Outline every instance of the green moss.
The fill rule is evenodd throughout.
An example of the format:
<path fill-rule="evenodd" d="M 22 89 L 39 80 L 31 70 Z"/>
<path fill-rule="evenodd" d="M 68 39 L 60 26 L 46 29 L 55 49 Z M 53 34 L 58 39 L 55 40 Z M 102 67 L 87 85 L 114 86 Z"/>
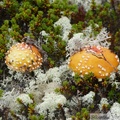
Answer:
<path fill-rule="evenodd" d="M 0 98 L 1 98 L 3 94 L 3 90 L 0 89 Z"/>
<path fill-rule="evenodd" d="M 42 115 L 39 116 L 33 115 L 28 118 L 31 120 L 44 120 L 44 116 Z"/>
<path fill-rule="evenodd" d="M 82 108 L 80 112 L 77 112 L 75 116 L 72 116 L 72 120 L 89 120 L 90 116 L 89 117 L 89 112 L 86 108 Z"/>
<path fill-rule="evenodd" d="M 54 65 L 52 66 L 58 65 L 58 67 L 60 63 L 58 62 L 62 59 L 65 59 L 65 49 L 66 43 L 62 39 L 60 36 L 61 34 L 61 29 L 63 28 L 53 26 L 54 22 L 55 22 L 63 15 L 69 16 L 74 12 L 72 11 L 76 11 L 76 5 L 72 5 L 68 3 L 68 0 L 62 1 L 57 0 L 54 2 L 50 4 L 49 1 L 50 0 L 32 0 L 34 1 L 29 0 L 25 1 L 27 0 L 18 1 L 14 0 L 9 1 L 5 0 L 2 2 L 5 4 L 1 5 L 3 4 L 0 5 L 1 11 L 4 10 L 2 11 L 6 10 L 5 13 L 5 15 L 1 16 L 1 20 L 0 37 L 0 49 L 1 49 L 0 53 L 0 57 L 1 59 L 3 58 L 6 51 L 7 51 L 6 45 L 9 41 L 10 43 L 10 38 L 11 38 L 16 41 L 18 41 L 20 42 L 24 37 L 29 36 L 37 41 L 40 37 L 40 32 L 44 30 L 45 31 L 49 34 L 51 35 L 49 36 L 47 36 L 43 41 L 42 48 L 48 53 L 49 63 L 52 64 Z M 4 16 L 8 15 L 7 16 L 7 17 Z M 63 12 L 62 14 L 60 13 Z M 56 47 L 55 45 L 56 43 Z"/>
<path fill-rule="evenodd" d="M 114 1 L 109 3 L 107 2 L 105 2 L 105 3 L 101 5 L 97 5 L 94 0 L 92 2 L 91 9 L 86 12 L 84 12 L 84 11 L 80 6 L 79 11 L 79 12 L 74 13 L 74 16 L 73 14 L 72 19 L 74 19 L 73 24 L 72 22 L 73 26 L 73 31 L 77 32 L 81 32 L 82 30 L 90 25 L 94 28 L 95 24 L 98 24 L 99 25 L 98 29 L 94 29 L 95 36 L 96 35 L 101 31 L 99 30 L 103 27 L 106 27 L 111 36 L 111 41 L 110 39 L 111 45 L 111 49 L 117 52 L 120 57 L 119 50 L 120 49 L 116 49 L 116 46 L 119 46 L 120 37 L 119 36 L 119 30 L 120 26 L 119 22 L 120 16 L 120 5 L 117 6 L 116 4 L 117 10 L 115 7 Z M 80 13 L 82 13 L 82 17 L 81 15 Z M 84 19 L 81 19 L 82 18 Z"/>
<path fill-rule="evenodd" d="M 35 108 L 36 104 L 34 100 L 34 96 L 31 94 L 29 94 L 30 99 L 33 100 L 33 103 L 28 103 L 27 105 L 23 103 L 25 102 L 22 101 L 22 99 L 18 98 L 17 101 L 20 106 L 19 105 L 19 109 L 18 112 L 10 110 L 11 116 L 12 114 L 13 119 L 20 119 L 18 115 L 17 114 L 21 115 L 28 119 L 29 120 L 44 120 L 44 116 L 38 113 L 36 113 Z"/>
<path fill-rule="evenodd" d="M 113 102 L 118 101 L 116 102 L 120 103 L 120 94 L 119 89 L 116 88 L 116 85 L 113 85 L 110 90 L 109 92 L 108 90 L 108 97 L 109 99 L 115 101 Z"/>

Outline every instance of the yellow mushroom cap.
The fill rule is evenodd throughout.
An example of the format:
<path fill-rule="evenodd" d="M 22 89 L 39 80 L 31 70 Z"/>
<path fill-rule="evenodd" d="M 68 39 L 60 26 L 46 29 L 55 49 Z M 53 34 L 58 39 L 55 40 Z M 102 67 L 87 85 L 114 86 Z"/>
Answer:
<path fill-rule="evenodd" d="M 26 71 L 30 72 L 36 69 L 41 65 L 42 65 L 42 56 L 38 49 L 38 48 L 33 45 L 29 44 L 27 44 L 24 42 L 20 43 L 18 43 L 14 45 L 9 49 L 11 50 L 8 50 L 6 54 L 5 61 L 6 65 L 11 69 L 15 71 L 22 72 L 26 72 Z"/>
<path fill-rule="evenodd" d="M 91 72 L 95 74 L 93 75 L 97 78 L 104 78 L 111 75 L 110 74 L 110 73 L 118 71 L 117 70 L 117 66 L 119 65 L 119 61 L 118 56 L 113 53 L 108 49 L 104 47 L 98 46 L 93 46 L 91 47 L 87 47 L 85 48 L 81 51 L 77 53 L 70 57 L 69 66 L 70 69 L 76 73 L 81 74 L 79 75 L 84 75 L 89 73 Z"/>

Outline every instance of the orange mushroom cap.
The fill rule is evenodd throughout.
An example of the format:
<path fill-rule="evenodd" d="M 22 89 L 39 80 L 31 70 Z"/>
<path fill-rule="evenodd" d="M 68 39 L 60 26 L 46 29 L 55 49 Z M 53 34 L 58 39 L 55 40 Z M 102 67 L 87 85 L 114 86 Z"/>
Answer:
<path fill-rule="evenodd" d="M 76 73 L 81 74 L 79 75 L 84 75 L 89 73 L 91 72 L 95 74 L 93 75 L 97 78 L 104 78 L 110 76 L 110 73 L 118 71 L 117 70 L 117 66 L 119 65 L 119 61 L 118 56 L 113 53 L 108 49 L 104 47 L 98 46 L 94 46 L 90 47 L 87 47 L 85 48 L 81 51 L 77 53 L 70 57 L 69 66 L 70 69 Z"/>
<path fill-rule="evenodd" d="M 42 56 L 38 49 L 38 48 L 31 44 L 27 44 L 24 42 L 20 43 L 18 43 L 14 45 L 9 49 L 11 50 L 8 50 L 6 54 L 5 61 L 6 65 L 11 69 L 15 71 L 22 72 L 26 72 L 26 71 L 30 72 L 36 69 L 41 65 L 42 65 Z"/>

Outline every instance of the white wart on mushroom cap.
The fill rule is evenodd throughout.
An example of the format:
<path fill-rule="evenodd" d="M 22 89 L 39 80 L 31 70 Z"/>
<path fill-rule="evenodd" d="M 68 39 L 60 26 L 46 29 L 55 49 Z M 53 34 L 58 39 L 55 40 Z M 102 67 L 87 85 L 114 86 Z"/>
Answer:
<path fill-rule="evenodd" d="M 11 69 L 15 71 L 23 72 L 27 72 L 26 71 L 30 72 L 38 68 L 42 65 L 42 56 L 38 49 L 38 48 L 33 45 L 29 44 L 27 44 L 24 42 L 20 43 L 18 43 L 14 45 L 9 49 L 11 50 L 8 50 L 6 54 L 5 61 L 6 65 Z"/>
<path fill-rule="evenodd" d="M 119 61 L 118 56 L 113 53 L 108 49 L 104 47 L 98 46 L 93 46 L 91 47 L 87 47 L 82 50 L 83 51 L 78 52 L 70 57 L 69 66 L 70 69 L 76 73 L 81 74 L 79 75 L 84 75 L 89 73 L 91 72 L 95 74 L 93 75 L 97 78 L 104 78 L 110 76 L 110 75 L 112 72 L 116 72 L 117 70 L 117 66 L 119 65 Z"/>

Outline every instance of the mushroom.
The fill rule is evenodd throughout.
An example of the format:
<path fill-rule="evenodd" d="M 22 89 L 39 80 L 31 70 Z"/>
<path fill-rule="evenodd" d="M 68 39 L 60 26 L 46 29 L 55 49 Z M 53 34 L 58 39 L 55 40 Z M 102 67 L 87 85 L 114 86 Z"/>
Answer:
<path fill-rule="evenodd" d="M 6 65 L 11 69 L 15 71 L 22 72 L 30 72 L 38 68 L 42 65 L 42 57 L 41 53 L 40 53 L 38 48 L 31 44 L 28 44 L 24 42 L 20 43 L 18 43 L 14 45 L 8 50 L 6 54 L 5 61 Z"/>
<path fill-rule="evenodd" d="M 83 75 L 87 74 L 91 72 L 95 74 L 93 75 L 97 78 L 102 78 L 109 77 L 112 72 L 116 72 L 117 70 L 117 66 L 119 65 L 119 61 L 118 56 L 113 53 L 108 49 L 104 47 L 100 46 L 93 46 L 89 47 L 86 47 L 84 48 L 80 51 L 76 53 L 70 57 L 69 66 L 70 69 L 76 73 L 80 74 L 78 75 Z"/>

